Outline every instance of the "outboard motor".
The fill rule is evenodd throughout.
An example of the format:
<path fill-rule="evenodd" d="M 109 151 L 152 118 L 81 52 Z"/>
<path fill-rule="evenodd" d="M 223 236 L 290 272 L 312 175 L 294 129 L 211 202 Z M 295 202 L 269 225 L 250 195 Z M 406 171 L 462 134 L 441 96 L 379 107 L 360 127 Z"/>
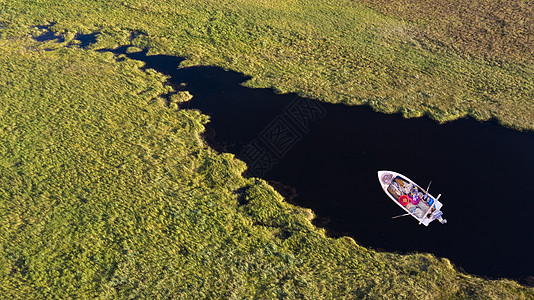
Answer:
<path fill-rule="evenodd" d="M 442 217 L 442 214 L 444 214 L 440 211 L 436 211 L 431 215 L 433 215 L 433 219 L 437 219 L 441 224 L 446 224 L 447 222 L 447 220 Z"/>

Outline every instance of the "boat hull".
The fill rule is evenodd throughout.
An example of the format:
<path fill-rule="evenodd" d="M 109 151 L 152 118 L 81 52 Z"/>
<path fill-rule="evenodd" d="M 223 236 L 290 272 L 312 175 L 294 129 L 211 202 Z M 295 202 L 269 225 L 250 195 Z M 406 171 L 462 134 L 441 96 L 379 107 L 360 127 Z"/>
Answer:
<path fill-rule="evenodd" d="M 417 220 L 423 225 L 428 226 L 433 220 L 438 219 L 443 223 L 447 221 L 441 218 L 441 209 L 443 205 L 437 198 L 433 196 L 406 176 L 396 172 L 383 170 L 384 171 L 378 171 L 378 178 L 382 188 L 389 198 L 405 211 Z"/>

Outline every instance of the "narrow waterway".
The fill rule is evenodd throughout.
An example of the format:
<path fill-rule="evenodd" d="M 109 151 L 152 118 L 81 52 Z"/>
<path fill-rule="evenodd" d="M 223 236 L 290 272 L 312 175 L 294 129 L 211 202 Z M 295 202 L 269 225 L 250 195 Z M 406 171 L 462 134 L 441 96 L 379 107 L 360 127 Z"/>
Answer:
<path fill-rule="evenodd" d="M 180 58 L 160 55 L 148 56 L 142 52 L 127 54 L 130 58 L 144 61 L 147 68 L 152 68 L 170 76 L 170 83 L 175 86 L 184 85 L 195 97 L 182 108 L 197 109 L 211 116 L 205 136 L 210 145 L 219 151 L 234 153 L 249 165 L 249 175 L 259 176 L 269 181 L 294 204 L 310 208 L 317 214 L 316 225 L 326 228 L 331 236 L 349 235 L 361 245 L 379 250 L 405 253 L 416 252 L 427 252 L 450 259 L 453 263 L 467 272 L 491 278 L 511 278 L 530 285 L 534 274 L 534 241 L 532 237 L 534 226 L 531 171 L 534 167 L 534 134 L 519 132 L 501 127 L 493 122 L 481 123 L 467 118 L 441 125 L 427 118 L 405 119 L 400 116 L 376 113 L 366 107 L 353 107 L 321 103 L 291 94 L 279 95 L 268 89 L 250 89 L 239 84 L 248 79 L 240 74 L 213 67 L 196 67 L 177 69 Z M 404 174 L 425 187 L 432 179 L 431 194 L 442 194 L 444 216 L 450 221 L 445 226 L 433 221 L 428 228 L 420 225 L 411 217 L 390 219 L 404 212 L 381 191 L 376 174 L 377 170 L 393 170 Z M 114 53 L 125 53 L 125 48 L 119 48 Z"/>
<path fill-rule="evenodd" d="M 204 135 L 209 144 L 218 151 L 233 153 L 249 165 L 247 175 L 265 178 L 292 203 L 313 209 L 317 216 L 313 223 L 325 228 L 331 236 L 351 236 L 361 245 L 379 250 L 405 253 L 426 252 L 450 259 L 455 265 L 469 273 L 492 278 L 509 278 L 534 286 L 534 240 L 531 232 L 534 228 L 534 203 L 531 193 L 533 185 L 529 176 L 534 167 L 534 134 L 505 129 L 492 122 L 480 123 L 466 118 L 440 126 L 428 118 L 404 119 L 398 115 L 386 115 L 373 112 L 369 108 L 327 104 L 290 94 L 280 95 L 268 89 L 252 89 L 241 86 L 248 78 L 240 74 L 215 67 L 196 67 L 177 69 L 183 58 L 163 55 L 147 56 L 146 51 L 126 54 L 127 46 L 108 51 L 145 62 L 147 66 L 171 77 L 168 83 L 177 89 L 190 91 L 195 98 L 180 107 L 198 109 L 212 118 Z M 444 216 L 450 222 L 444 226 L 435 221 L 428 227 L 421 226 L 411 217 L 390 219 L 404 212 L 383 193 L 377 179 L 377 170 L 392 170 L 404 174 L 424 187 L 432 179 L 431 194 L 442 194 Z M 75 36 L 79 43 L 71 46 L 85 48 L 96 42 L 96 34 Z M 49 32 L 35 38 L 40 41 L 64 38 Z"/>

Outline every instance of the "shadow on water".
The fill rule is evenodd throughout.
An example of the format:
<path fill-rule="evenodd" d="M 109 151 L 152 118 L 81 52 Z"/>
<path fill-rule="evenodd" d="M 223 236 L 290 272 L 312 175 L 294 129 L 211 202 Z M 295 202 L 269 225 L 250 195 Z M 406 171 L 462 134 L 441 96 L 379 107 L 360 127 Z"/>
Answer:
<path fill-rule="evenodd" d="M 169 82 L 176 90 L 185 89 L 195 97 L 181 108 L 198 109 L 212 117 L 204 136 L 209 144 L 218 151 L 233 153 L 248 164 L 250 173 L 270 181 L 280 192 L 288 194 L 295 204 L 313 209 L 317 216 L 314 224 L 326 228 L 331 236 L 347 235 L 353 237 L 359 244 L 376 249 L 406 253 L 415 252 L 427 252 L 450 259 L 467 272 L 491 278 L 505 277 L 518 280 L 524 284 L 533 285 L 534 261 L 531 256 L 534 251 L 534 242 L 531 231 L 534 227 L 534 202 L 531 195 L 533 185 L 529 175 L 534 166 L 534 134 L 519 132 L 501 127 L 493 122 L 481 123 L 467 118 L 441 125 L 427 118 L 405 119 L 398 115 L 377 114 L 367 107 L 352 107 L 322 103 L 288 94 L 277 94 L 268 89 L 250 89 L 241 85 L 248 77 L 221 68 L 204 66 L 177 69 L 183 59 L 175 56 L 159 55 L 147 56 L 146 51 L 126 54 L 127 46 L 113 50 L 104 50 L 145 62 L 147 67 L 170 76 Z M 411 217 L 395 219 L 390 217 L 404 213 L 381 190 L 376 174 L 377 170 L 393 170 L 404 174 L 425 187 L 432 180 L 431 194 L 442 194 L 444 216 L 450 221 L 444 226 L 435 221 L 428 227 L 421 226 Z"/>

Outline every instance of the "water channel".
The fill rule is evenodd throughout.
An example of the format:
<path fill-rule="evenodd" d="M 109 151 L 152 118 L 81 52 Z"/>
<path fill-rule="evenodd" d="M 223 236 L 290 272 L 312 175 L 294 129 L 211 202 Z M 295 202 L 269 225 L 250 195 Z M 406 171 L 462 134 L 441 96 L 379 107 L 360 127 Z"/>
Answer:
<path fill-rule="evenodd" d="M 469 273 L 490 278 L 511 278 L 528 285 L 534 274 L 534 240 L 532 234 L 534 227 L 534 202 L 531 195 L 534 186 L 529 176 L 534 167 L 534 134 L 505 129 L 494 122 L 480 122 L 470 119 L 463 119 L 441 125 L 427 118 L 405 119 L 398 115 L 389 115 L 373 112 L 369 107 L 355 107 L 323 103 L 289 94 L 277 94 L 269 89 L 249 89 L 240 84 L 248 79 L 240 74 L 214 67 L 196 67 L 177 69 L 180 58 L 162 55 L 148 56 L 143 52 L 127 54 L 131 58 L 144 61 L 147 68 L 152 68 L 171 76 L 170 82 L 176 86 L 183 84 L 195 97 L 182 108 L 197 109 L 212 117 L 204 137 L 217 151 L 234 153 L 249 165 L 249 175 L 258 176 L 269 181 L 294 204 L 312 209 L 317 215 L 315 224 L 325 228 L 331 236 L 349 235 L 364 246 L 379 250 L 405 253 L 416 252 L 428 252 L 440 257 L 449 258 L 455 265 Z M 431 194 L 442 194 L 444 216 L 449 220 L 448 224 L 431 223 L 429 227 L 418 225 L 416 220 L 410 217 L 390 219 L 404 212 L 381 191 L 376 174 L 377 170 L 393 170 L 404 174 L 425 187 L 432 179 Z M 114 52 L 125 52 L 125 48 Z"/>
<path fill-rule="evenodd" d="M 312 209 L 316 214 L 315 224 L 325 228 L 331 237 L 350 235 L 361 245 L 381 251 L 391 251 L 404 253 L 425 252 L 448 258 L 458 267 L 470 273 L 489 278 L 511 278 L 528 285 L 534 285 L 534 240 L 532 234 L 534 227 L 534 203 L 531 193 L 534 187 L 529 176 L 534 167 L 534 135 L 504 128 L 495 123 L 463 119 L 441 125 L 427 118 L 405 119 L 398 115 L 387 115 L 374 112 L 369 108 L 327 104 L 289 94 L 277 94 L 269 89 L 249 89 L 240 84 L 249 79 L 241 74 L 214 67 L 196 67 L 177 69 L 182 58 L 163 55 L 147 56 L 146 52 L 126 53 L 127 46 L 110 51 L 146 62 L 147 67 L 170 76 L 169 83 L 177 89 L 186 89 L 195 97 L 180 107 L 188 109 L 198 109 L 212 118 L 204 136 L 210 145 L 218 151 L 233 153 L 249 165 L 248 175 L 266 179 L 292 203 Z M 376 174 L 377 170 L 393 170 L 406 175 L 424 187 L 432 180 L 431 194 L 442 194 L 444 216 L 449 222 L 444 226 L 435 221 L 426 228 L 410 217 L 390 219 L 404 212 L 381 191 Z"/>

